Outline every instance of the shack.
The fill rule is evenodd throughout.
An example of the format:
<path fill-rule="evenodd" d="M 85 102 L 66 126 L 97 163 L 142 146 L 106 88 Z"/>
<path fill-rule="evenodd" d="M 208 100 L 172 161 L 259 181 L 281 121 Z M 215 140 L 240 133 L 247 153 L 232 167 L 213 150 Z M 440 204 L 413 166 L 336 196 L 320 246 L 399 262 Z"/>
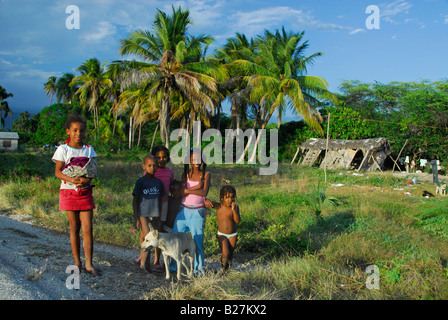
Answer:
<path fill-rule="evenodd" d="M 305 166 L 311 166 L 316 163 L 322 168 L 335 169 L 350 169 L 360 171 L 360 170 L 367 171 L 382 170 L 383 165 L 386 158 L 390 153 L 390 146 L 386 138 L 380 138 L 357 140 L 328 140 L 328 150 L 327 148 L 327 139 L 320 139 L 314 138 L 308 140 L 298 147 L 302 152 L 302 158 L 299 160 L 299 164 Z"/>
<path fill-rule="evenodd" d="M 17 132 L 0 132 L 0 150 L 4 150 L 13 151 L 18 149 L 18 146 L 19 136 Z"/>

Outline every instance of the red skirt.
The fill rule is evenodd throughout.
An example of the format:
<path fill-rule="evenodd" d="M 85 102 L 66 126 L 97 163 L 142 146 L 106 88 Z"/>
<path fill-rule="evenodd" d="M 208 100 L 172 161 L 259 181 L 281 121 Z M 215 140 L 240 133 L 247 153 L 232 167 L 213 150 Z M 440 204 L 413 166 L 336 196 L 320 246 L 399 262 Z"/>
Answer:
<path fill-rule="evenodd" d="M 93 197 L 92 188 L 85 189 L 81 189 L 77 190 L 69 189 L 61 189 L 59 199 L 59 210 L 78 211 L 86 211 L 93 210 L 95 207 Z"/>

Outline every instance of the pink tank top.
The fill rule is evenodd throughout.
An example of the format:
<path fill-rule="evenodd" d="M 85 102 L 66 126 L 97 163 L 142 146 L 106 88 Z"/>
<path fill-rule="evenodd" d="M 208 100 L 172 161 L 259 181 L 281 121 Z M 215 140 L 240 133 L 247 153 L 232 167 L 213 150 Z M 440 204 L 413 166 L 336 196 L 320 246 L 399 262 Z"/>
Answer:
<path fill-rule="evenodd" d="M 182 205 L 192 208 L 197 208 L 204 207 L 205 199 L 205 197 L 192 194 L 189 194 L 184 197 L 182 201 Z M 187 188 L 195 186 L 201 182 L 199 181 L 191 181 L 187 176 L 187 180 L 186 184 Z"/>

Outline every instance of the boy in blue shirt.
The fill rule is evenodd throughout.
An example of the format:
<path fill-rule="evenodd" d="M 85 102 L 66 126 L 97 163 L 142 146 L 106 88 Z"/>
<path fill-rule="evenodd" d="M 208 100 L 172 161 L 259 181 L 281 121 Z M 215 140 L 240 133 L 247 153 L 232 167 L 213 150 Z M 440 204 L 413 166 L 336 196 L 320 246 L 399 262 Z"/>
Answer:
<path fill-rule="evenodd" d="M 154 176 L 157 169 L 157 159 L 152 155 L 147 155 L 143 161 L 142 167 L 145 172 L 145 175 L 137 180 L 133 192 L 133 207 L 135 226 L 136 228 L 141 230 L 140 235 L 140 243 L 142 243 L 144 238 L 149 232 L 149 222 L 154 229 L 158 229 L 159 217 L 160 217 L 161 199 L 165 194 L 164 186 L 162 181 Z M 146 266 L 146 262 L 150 257 L 149 251 L 145 252 L 140 249 L 140 255 L 138 260 L 137 260 L 141 268 L 150 271 Z M 156 251 L 154 264 L 158 266 L 158 261 L 156 261 L 159 255 L 157 251 L 161 249 L 156 248 Z"/>

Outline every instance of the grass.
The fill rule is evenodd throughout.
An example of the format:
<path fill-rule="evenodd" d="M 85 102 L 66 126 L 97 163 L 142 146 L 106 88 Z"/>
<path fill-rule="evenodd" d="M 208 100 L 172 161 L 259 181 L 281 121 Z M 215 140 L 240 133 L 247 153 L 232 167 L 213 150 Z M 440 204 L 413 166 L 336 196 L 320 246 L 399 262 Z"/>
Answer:
<path fill-rule="evenodd" d="M 220 187 L 225 179 L 235 186 L 242 217 L 239 227 L 239 241 L 235 259 L 247 258 L 251 271 L 233 271 L 223 278 L 212 272 L 179 284 L 167 284 L 147 294 L 147 299 L 241 299 L 245 300 L 286 299 L 432 299 L 444 300 L 448 298 L 448 197 L 421 198 L 422 190 L 432 191 L 433 184 L 420 184 L 409 187 L 403 178 L 377 172 L 354 175 L 345 171 L 327 171 L 328 184 L 324 184 L 324 173 L 319 169 L 285 165 L 280 165 L 278 174 L 273 176 L 259 176 L 257 168 L 251 166 L 211 165 L 212 185 L 208 197 L 217 202 Z M 58 210 L 58 194 L 59 182 L 54 176 L 50 153 L 0 153 L 0 210 L 12 214 L 28 214 L 47 227 L 68 232 L 68 222 L 65 213 Z M 141 174 L 141 155 L 129 153 L 118 155 L 99 155 L 100 175 L 95 181 L 94 195 L 97 208 L 94 212 L 94 235 L 97 240 L 138 249 L 138 234 L 132 226 L 131 194 L 135 181 Z M 220 253 L 216 238 L 216 212 L 212 210 L 206 220 L 205 235 L 205 256 L 218 260 Z M 367 275 L 365 271 L 370 264 L 379 268 L 380 289 L 366 289 Z M 180 178 L 182 167 L 174 167 L 175 177 Z M 326 206 L 326 201 L 335 204 Z"/>

